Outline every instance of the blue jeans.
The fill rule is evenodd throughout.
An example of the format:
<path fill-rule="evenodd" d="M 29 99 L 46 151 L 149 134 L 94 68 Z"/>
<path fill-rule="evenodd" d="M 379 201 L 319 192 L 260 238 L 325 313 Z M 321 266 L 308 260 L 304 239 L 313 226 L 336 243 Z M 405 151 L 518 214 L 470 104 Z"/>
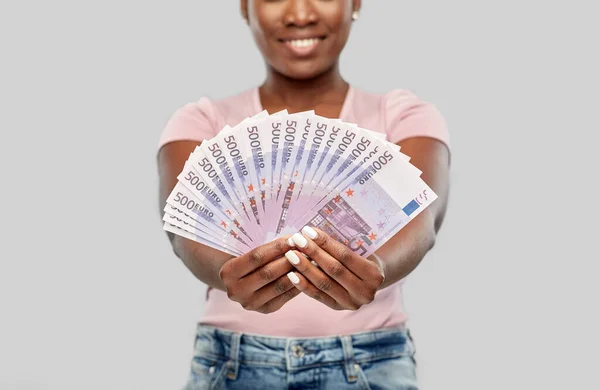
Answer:
<path fill-rule="evenodd" d="M 409 330 L 405 328 L 391 328 L 340 336 L 316 338 L 286 338 L 261 336 L 232 332 L 199 324 L 194 345 L 194 352 L 189 378 L 184 390 L 215 390 L 238 389 L 250 390 L 319 389 L 335 390 L 350 389 L 364 389 L 417 390 L 415 349 Z"/>

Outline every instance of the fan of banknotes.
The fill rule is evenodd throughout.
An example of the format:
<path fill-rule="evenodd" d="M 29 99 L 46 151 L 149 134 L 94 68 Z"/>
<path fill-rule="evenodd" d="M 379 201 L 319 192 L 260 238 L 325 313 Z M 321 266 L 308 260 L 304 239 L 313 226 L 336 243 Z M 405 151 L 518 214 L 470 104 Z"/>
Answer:
<path fill-rule="evenodd" d="M 190 154 L 165 205 L 163 221 L 165 230 L 235 256 L 245 253 L 280 236 L 297 233 L 306 225 L 319 228 L 360 255 L 369 256 L 436 199 L 436 195 L 420 177 L 421 172 L 409 162 L 409 157 L 400 152 L 400 147 L 385 140 L 385 135 L 336 119 L 321 117 L 313 111 L 289 113 L 285 110 L 271 115 L 265 111 L 242 121 L 234 127 L 226 126 L 214 138 L 204 141 Z"/>

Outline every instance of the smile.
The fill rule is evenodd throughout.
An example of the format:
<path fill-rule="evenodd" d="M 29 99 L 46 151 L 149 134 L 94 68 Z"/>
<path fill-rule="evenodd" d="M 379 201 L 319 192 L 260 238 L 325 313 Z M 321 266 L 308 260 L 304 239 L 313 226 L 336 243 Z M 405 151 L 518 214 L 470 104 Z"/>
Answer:
<path fill-rule="evenodd" d="M 279 40 L 282 42 L 296 55 L 302 56 L 305 55 L 309 55 L 314 52 L 320 43 L 325 37 L 310 37 L 312 38 L 291 39 L 287 39 Z"/>

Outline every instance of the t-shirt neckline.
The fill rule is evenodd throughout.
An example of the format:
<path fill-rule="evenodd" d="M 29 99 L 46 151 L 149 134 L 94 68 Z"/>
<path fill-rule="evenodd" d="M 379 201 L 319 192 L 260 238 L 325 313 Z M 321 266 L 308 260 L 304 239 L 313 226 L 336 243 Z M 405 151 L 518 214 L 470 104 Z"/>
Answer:
<path fill-rule="evenodd" d="M 343 121 L 346 116 L 346 112 L 349 108 L 351 99 L 354 97 L 354 89 L 352 85 L 349 85 L 349 87 L 345 97 L 340 111 L 339 118 L 335 118 Z M 255 108 L 255 112 L 259 113 L 260 112 L 264 111 L 260 98 L 259 89 L 258 85 L 253 88 L 252 98 Z"/>

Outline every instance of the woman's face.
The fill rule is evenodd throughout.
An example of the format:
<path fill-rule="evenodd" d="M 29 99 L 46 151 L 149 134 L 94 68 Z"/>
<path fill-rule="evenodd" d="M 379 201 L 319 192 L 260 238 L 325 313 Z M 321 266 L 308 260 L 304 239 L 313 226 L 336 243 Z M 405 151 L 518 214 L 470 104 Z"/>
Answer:
<path fill-rule="evenodd" d="M 315 77 L 330 69 L 336 62 L 347 41 L 352 21 L 352 13 L 360 8 L 360 0 L 241 0 L 242 13 L 248 22 L 255 40 L 267 63 L 278 72 L 293 79 L 305 79 Z"/>

